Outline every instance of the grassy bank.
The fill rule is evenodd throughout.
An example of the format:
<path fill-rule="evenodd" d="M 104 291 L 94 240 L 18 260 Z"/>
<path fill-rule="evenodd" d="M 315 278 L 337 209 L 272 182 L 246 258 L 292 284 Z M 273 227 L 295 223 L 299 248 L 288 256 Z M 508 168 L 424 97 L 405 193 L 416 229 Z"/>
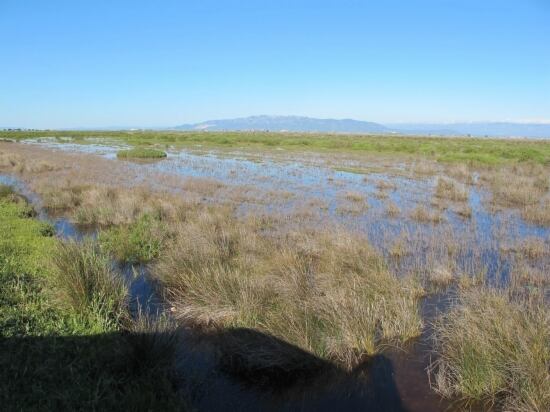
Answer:
<path fill-rule="evenodd" d="M 0 239 L 0 403 L 4 410 L 182 410 L 182 405 L 172 386 L 170 369 L 156 361 L 172 354 L 166 347 L 156 352 L 149 350 L 152 344 L 163 340 L 167 332 L 159 333 L 150 328 L 142 328 L 143 323 L 127 320 L 125 304 L 126 288 L 111 271 L 109 261 L 92 245 L 63 244 L 54 237 L 52 228 L 30 216 L 29 209 L 21 200 L 15 203 L 13 194 L 3 188 L 0 195 L 0 225 L 2 232 Z"/>
<path fill-rule="evenodd" d="M 481 164 L 502 164 L 529 161 L 544 164 L 550 163 L 550 141 L 499 139 L 463 138 L 445 138 L 414 136 L 372 135 L 347 135 L 253 132 L 187 132 L 163 131 L 0 131 L 0 138 L 18 140 L 22 139 L 46 137 L 71 138 L 84 144 L 89 137 L 119 141 L 135 146 L 157 145 L 186 146 L 200 145 L 206 147 L 237 148 L 269 150 L 279 148 L 290 150 L 321 152 L 346 152 L 376 154 L 395 156 L 420 156 L 447 162 L 471 162 Z"/>

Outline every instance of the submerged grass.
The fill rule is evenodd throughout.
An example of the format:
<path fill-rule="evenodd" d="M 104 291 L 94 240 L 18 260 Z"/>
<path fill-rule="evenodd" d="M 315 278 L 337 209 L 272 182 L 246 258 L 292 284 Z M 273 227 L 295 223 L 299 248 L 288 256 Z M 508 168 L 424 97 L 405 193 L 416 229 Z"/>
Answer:
<path fill-rule="evenodd" d="M 433 387 L 444 396 L 462 398 L 468 402 L 474 402 L 499 405 L 503 410 L 518 411 L 546 411 L 550 409 L 550 311 L 542 300 L 511 297 L 508 293 L 484 288 L 476 288 L 463 291 L 458 304 L 454 307 L 434 325 L 434 342 L 438 360 L 432 365 Z"/>

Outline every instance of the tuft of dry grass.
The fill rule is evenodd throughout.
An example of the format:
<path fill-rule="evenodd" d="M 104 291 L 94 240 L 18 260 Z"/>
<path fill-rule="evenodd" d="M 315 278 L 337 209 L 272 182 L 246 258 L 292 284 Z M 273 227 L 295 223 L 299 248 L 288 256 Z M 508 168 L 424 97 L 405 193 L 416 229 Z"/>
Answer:
<path fill-rule="evenodd" d="M 526 221 L 540 226 L 550 226 L 550 199 L 546 198 L 541 203 L 533 205 L 529 205 L 522 209 L 521 214 L 522 218 Z"/>
<path fill-rule="evenodd" d="M 446 166 L 445 170 L 445 174 L 461 182 L 468 184 L 473 184 L 474 180 L 471 169 L 470 169 L 469 165 L 462 163 L 454 163 Z"/>
<path fill-rule="evenodd" d="M 386 216 L 391 217 L 389 218 L 394 218 L 398 217 L 401 213 L 401 211 L 397 205 L 393 202 L 391 202 L 391 201 L 387 203 L 386 210 Z"/>
<path fill-rule="evenodd" d="M 504 170 L 484 178 L 489 181 L 489 185 L 493 195 L 492 202 L 496 205 L 511 207 L 524 207 L 537 205 L 548 191 L 548 186 L 541 183 L 545 178 L 520 175 L 516 175 L 512 173 L 506 173 Z"/>
<path fill-rule="evenodd" d="M 438 171 L 438 165 L 432 162 L 425 161 L 421 161 L 423 162 L 415 163 L 412 167 L 412 171 L 414 175 L 421 176 L 431 176 L 435 175 Z"/>
<path fill-rule="evenodd" d="M 462 185 L 459 184 L 452 180 L 444 178 L 439 177 L 437 181 L 435 194 L 437 198 L 445 199 L 453 201 L 467 201 L 469 196 L 467 189 Z"/>
<path fill-rule="evenodd" d="M 385 180 L 378 180 L 376 183 L 376 188 L 380 190 L 394 190 L 396 189 L 396 185 L 392 182 L 388 180 L 384 179 Z"/>
<path fill-rule="evenodd" d="M 108 226 L 134 223 L 142 216 L 146 214 L 159 219 L 176 219 L 185 214 L 185 210 L 192 209 L 193 204 L 175 196 L 138 187 L 131 189 L 107 186 L 76 186 L 59 187 L 51 186 L 42 188 L 44 206 L 48 209 L 56 211 L 63 211 L 71 215 L 76 222 L 85 225 L 93 225 Z"/>
<path fill-rule="evenodd" d="M 2 169 L 6 169 L 10 170 L 13 169 L 19 165 L 23 163 L 23 161 L 24 161 L 22 157 L 16 154 L 10 153 L 0 152 L 0 168 Z"/>
<path fill-rule="evenodd" d="M 440 212 L 436 210 L 430 211 L 426 207 L 422 205 L 418 205 L 410 214 L 410 218 L 418 222 L 423 223 L 435 223 L 433 224 L 441 223 L 444 219 Z"/>
<path fill-rule="evenodd" d="M 535 260 L 540 259 L 546 256 L 550 255 L 550 248 L 549 244 L 542 239 L 537 237 L 527 237 L 520 242 L 516 250 L 524 257 L 531 260 Z"/>
<path fill-rule="evenodd" d="M 543 301 L 528 301 L 510 297 L 506 293 L 486 288 L 476 288 L 463 291 L 457 304 L 434 324 L 434 345 L 438 358 L 431 366 L 432 387 L 445 397 L 460 397 L 469 402 L 485 402 L 499 405 L 503 410 L 516 411 L 547 411 L 550 407 L 550 373 L 548 367 L 550 363 L 550 311 Z"/>
<path fill-rule="evenodd" d="M 453 209 L 457 215 L 464 219 L 470 219 L 472 216 L 472 208 L 467 204 L 462 204 Z"/>
<path fill-rule="evenodd" d="M 366 201 L 366 197 L 363 193 L 359 192 L 349 191 L 345 193 L 344 193 L 343 197 L 347 200 L 353 202 L 364 202 Z"/>
<path fill-rule="evenodd" d="M 455 279 L 450 269 L 442 265 L 436 265 L 435 267 L 428 271 L 426 276 L 426 280 L 430 289 L 436 291 L 443 290 L 450 286 Z"/>

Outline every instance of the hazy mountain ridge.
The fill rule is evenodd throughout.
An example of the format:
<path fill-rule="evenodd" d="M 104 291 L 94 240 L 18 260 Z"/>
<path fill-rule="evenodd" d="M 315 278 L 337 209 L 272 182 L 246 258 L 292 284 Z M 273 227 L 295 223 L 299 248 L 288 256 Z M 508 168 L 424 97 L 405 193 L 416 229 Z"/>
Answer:
<path fill-rule="evenodd" d="M 272 116 L 263 115 L 240 118 L 213 120 L 192 124 L 187 124 L 174 127 L 179 130 L 229 131 L 235 131 L 240 130 L 245 131 L 257 131 L 261 130 L 299 132 L 325 132 L 370 133 L 380 133 L 391 132 L 386 127 L 380 124 L 372 122 L 361 121 L 350 119 L 321 119 L 298 116 Z"/>
<path fill-rule="evenodd" d="M 184 124 L 173 128 L 179 130 L 214 131 L 266 131 L 280 132 L 285 131 L 294 132 L 361 133 L 380 133 L 423 134 L 449 136 L 456 135 L 461 136 L 468 135 L 475 136 L 550 138 L 550 123 L 483 122 L 441 123 L 401 123 L 383 125 L 379 123 L 349 119 L 322 119 L 299 116 L 275 116 L 261 115 L 240 118 L 212 120 L 191 124 Z"/>
<path fill-rule="evenodd" d="M 501 137 L 550 139 L 550 123 L 481 122 L 433 123 L 395 123 L 383 124 L 352 119 L 323 119 L 300 116 L 275 116 L 261 115 L 240 118 L 213 120 L 190 124 L 185 124 L 173 127 L 143 127 L 139 126 L 81 127 L 60 128 L 56 130 L 171 130 L 194 131 L 250 131 L 339 133 L 372 134 L 390 134 L 413 135 L 445 136 Z M 0 127 L 0 130 L 33 130 L 19 127 Z"/>

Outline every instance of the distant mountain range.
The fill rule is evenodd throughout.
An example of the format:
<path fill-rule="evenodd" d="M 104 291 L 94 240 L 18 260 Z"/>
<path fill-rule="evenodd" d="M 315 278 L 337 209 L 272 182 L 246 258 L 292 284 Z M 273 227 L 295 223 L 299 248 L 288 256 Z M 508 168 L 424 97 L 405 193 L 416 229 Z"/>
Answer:
<path fill-rule="evenodd" d="M 404 123 L 383 125 L 378 123 L 348 119 L 321 119 L 298 116 L 274 116 L 262 115 L 239 118 L 214 120 L 191 124 L 184 124 L 173 128 L 178 130 L 199 131 L 248 131 L 301 132 L 350 133 L 381 133 L 437 135 L 446 136 L 474 136 L 550 138 L 550 124 L 544 123 L 483 122 L 437 124 L 433 123 Z"/>
<path fill-rule="evenodd" d="M 199 123 L 181 125 L 173 127 L 102 127 L 70 128 L 61 130 L 172 130 L 199 131 L 253 131 L 343 133 L 368 134 L 393 134 L 445 136 L 505 137 L 518 137 L 550 139 L 550 123 L 481 122 L 441 123 L 398 123 L 386 124 L 350 119 L 322 119 L 299 116 L 277 116 L 261 115 L 247 117 L 204 121 Z M 0 130 L 10 128 L 0 126 Z"/>
<path fill-rule="evenodd" d="M 193 124 L 189 124 L 177 126 L 176 129 L 181 130 L 224 131 L 267 131 L 281 132 L 285 131 L 290 132 L 323 132 L 346 133 L 386 133 L 391 131 L 387 128 L 380 124 L 372 122 L 361 121 L 350 119 L 320 119 L 297 116 L 273 116 L 261 115 L 241 118 L 214 120 Z"/>

